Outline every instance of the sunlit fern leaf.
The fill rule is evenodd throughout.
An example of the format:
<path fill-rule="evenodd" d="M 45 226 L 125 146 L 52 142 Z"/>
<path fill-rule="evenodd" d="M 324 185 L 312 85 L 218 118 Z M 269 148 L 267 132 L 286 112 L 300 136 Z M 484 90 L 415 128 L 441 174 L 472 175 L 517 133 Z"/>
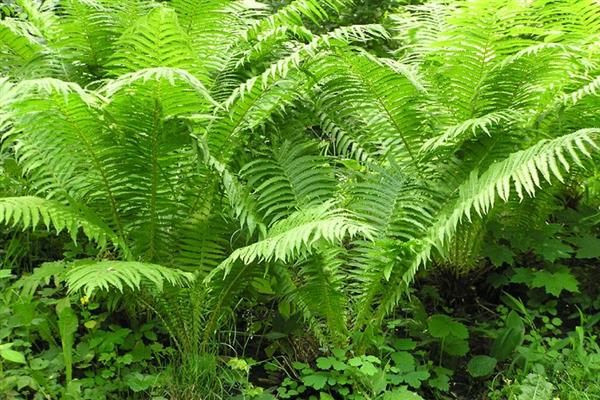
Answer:
<path fill-rule="evenodd" d="M 220 107 L 220 105 L 212 99 L 210 94 L 204 85 L 194 76 L 185 70 L 178 68 L 166 67 L 143 68 L 134 72 L 124 74 L 113 80 L 108 82 L 100 91 L 108 97 L 112 97 L 118 92 L 133 85 L 138 82 L 144 84 L 150 80 L 160 81 L 163 80 L 167 81 L 171 86 L 175 86 L 177 82 L 181 82 L 187 85 L 215 107 Z M 176 98 L 170 108 L 176 109 L 177 100 L 181 102 L 181 98 Z M 169 98 L 164 94 L 160 99 L 164 101 Z M 181 92 L 182 90 L 178 88 L 175 90 Z"/>
<path fill-rule="evenodd" d="M 507 125 L 520 116 L 518 112 L 509 109 L 490 113 L 479 117 L 466 120 L 456 125 L 450 127 L 445 130 L 443 134 L 430 139 L 422 145 L 422 151 L 432 151 L 442 147 L 457 147 L 461 143 L 471 138 L 476 138 L 482 132 L 490 136 L 490 128 L 495 125 L 503 123 Z"/>
<path fill-rule="evenodd" d="M 239 151 L 245 141 L 240 137 L 244 132 L 261 127 L 277 115 L 281 115 L 297 101 L 304 92 L 304 83 L 301 75 L 296 74 L 283 80 L 277 80 L 264 89 L 261 85 L 253 85 L 249 92 L 245 93 L 243 97 L 234 93 L 228 100 L 228 108 L 217 112 L 213 123 L 208 126 L 206 135 L 208 146 L 212 155 L 221 162 L 228 163 L 236 152 Z M 240 146 L 231 146 L 236 143 Z"/>
<path fill-rule="evenodd" d="M 180 68 L 188 71 L 201 80 L 206 79 L 206 72 L 202 68 L 191 46 L 187 35 L 179 25 L 175 11 L 165 6 L 159 6 L 150 11 L 147 15 L 134 22 L 132 27 L 123 33 L 116 43 L 114 55 L 109 63 L 110 69 L 116 74 L 131 72 L 146 68 L 161 67 L 167 67 Z"/>
<path fill-rule="evenodd" d="M 438 207 L 435 193 L 420 182 L 411 180 L 399 165 L 392 165 L 386 168 L 371 166 L 372 170 L 363 180 L 350 186 L 348 200 L 348 208 L 366 223 L 371 226 L 378 237 L 408 240 L 414 239 L 424 232 Z"/>
<path fill-rule="evenodd" d="M 549 39 L 559 42 L 591 43 L 600 39 L 600 4 L 594 0 L 564 0 L 560 1 L 548 0 L 541 0 L 534 3 L 534 11 L 537 22 L 543 26 L 549 33 Z"/>
<path fill-rule="evenodd" d="M 387 38 L 387 33 L 381 25 L 374 24 L 370 25 L 356 25 L 336 28 L 335 30 L 319 36 L 315 36 L 308 44 L 301 44 L 290 54 L 280 59 L 271 65 L 261 74 L 260 79 L 264 87 L 275 79 L 282 79 L 286 77 L 288 72 L 300 68 L 301 64 L 315 55 L 320 50 L 329 48 L 342 47 L 352 43 L 362 43 L 370 41 L 377 38 Z M 246 91 L 250 91 L 256 82 L 256 78 L 252 78 L 240 86 L 238 95 L 243 96 Z"/>
<path fill-rule="evenodd" d="M 100 246 L 104 246 L 109 241 L 118 246 L 123 244 L 115 233 L 94 215 L 82 209 L 64 205 L 56 201 L 31 196 L 13 197 L 0 198 L 0 222 L 24 229 L 39 229 L 42 225 L 47 229 L 54 229 L 58 232 L 67 231 L 75 242 L 80 228 L 89 239 L 97 241 Z"/>
<path fill-rule="evenodd" d="M 236 227 L 231 224 L 220 215 L 208 216 L 198 213 L 198 214 L 182 220 L 178 229 L 177 244 L 178 251 L 174 260 L 177 265 L 186 270 L 195 272 L 202 276 L 206 276 L 225 260 L 231 250 L 230 240 L 235 231 Z"/>
<path fill-rule="evenodd" d="M 210 154 L 206 141 L 203 138 L 199 140 L 199 146 L 203 154 L 204 161 L 210 168 L 216 172 L 220 179 L 229 201 L 230 206 L 233 211 L 235 217 L 239 220 L 242 227 L 247 229 L 251 237 L 257 228 L 261 237 L 266 236 L 266 226 L 263 221 L 263 216 L 259 213 L 256 200 L 249 194 L 249 189 L 245 187 L 225 164 L 219 161 Z"/>
<path fill-rule="evenodd" d="M 81 88 L 78 84 L 47 78 L 34 80 L 23 81 L 15 86 L 18 95 L 10 104 L 9 110 L 12 126 L 3 136 L 4 146 L 11 146 L 24 172 L 28 176 L 32 190 L 43 196 L 69 202 L 73 199 L 84 201 L 90 208 L 95 209 L 122 237 L 123 229 L 116 201 L 115 187 L 119 184 L 110 170 L 108 161 L 114 158 L 114 143 L 112 138 L 103 134 L 102 112 L 99 107 L 104 104 L 102 98 Z"/>
<path fill-rule="evenodd" d="M 305 90 L 305 76 L 297 71 L 301 65 L 310 58 L 322 47 L 330 47 L 335 44 L 344 46 L 348 43 L 354 41 L 367 41 L 377 36 L 385 36 L 385 31 L 378 25 L 366 26 L 344 27 L 327 34 L 316 37 L 308 44 L 302 45 L 290 54 L 267 67 L 261 75 L 250 78 L 237 87 L 229 97 L 225 103 L 228 113 L 224 112 L 217 114 L 217 121 L 208 128 L 207 138 L 212 154 L 221 161 L 226 162 L 234 153 L 235 149 L 230 146 L 231 141 L 245 129 L 254 129 L 261 126 L 276 116 L 282 114 L 287 110 L 301 97 Z"/>
<path fill-rule="evenodd" d="M 314 148 L 310 142 L 291 142 L 285 141 L 274 146 L 272 153 L 264 157 L 256 159 L 243 167 L 240 174 L 248 182 L 248 186 L 253 189 L 258 202 L 258 206 L 270 223 L 274 222 L 288 215 L 298 207 L 309 206 L 331 199 L 336 185 L 333 174 L 333 170 L 328 163 L 327 159 L 314 153 Z"/>
<path fill-rule="evenodd" d="M 323 113 L 332 121 L 346 132 L 362 132 L 378 149 L 379 154 L 389 153 L 400 160 L 416 160 L 416 153 L 423 139 L 419 133 L 421 120 L 416 102 L 418 91 L 411 78 L 397 72 L 370 55 L 341 50 L 328 54 L 326 53 L 311 64 L 311 71 L 319 80 L 319 91 L 317 95 L 317 103 Z M 354 106 L 358 103 L 362 104 L 359 109 Z"/>
<path fill-rule="evenodd" d="M 264 31 L 256 40 L 249 43 L 240 43 L 240 52 L 236 65 L 237 68 L 263 62 L 267 60 L 289 52 L 290 45 L 295 41 L 302 43 L 311 42 L 315 36 L 311 31 L 303 26 L 289 26 L 285 25 Z"/>
<path fill-rule="evenodd" d="M 257 262 L 269 262 L 273 261 L 288 262 L 301 255 L 310 253 L 319 243 L 339 243 L 345 238 L 350 238 L 358 236 L 371 237 L 372 231 L 368 226 L 355 220 L 345 211 L 334 208 L 329 203 L 298 211 L 287 218 L 279 221 L 271 227 L 265 239 L 233 251 L 229 257 L 224 261 L 207 277 L 206 281 L 211 281 L 218 274 L 222 273 L 227 277 L 238 260 L 247 265 Z"/>
<path fill-rule="evenodd" d="M 304 25 L 303 18 L 307 18 L 317 25 L 323 21 L 328 19 L 331 12 L 337 12 L 352 4 L 353 0 L 325 0 L 321 1 L 313 0 L 295 0 L 280 9 L 274 14 L 256 22 L 245 32 L 245 36 L 250 39 L 255 37 L 265 30 L 271 29 L 284 25 Z"/>
<path fill-rule="evenodd" d="M 112 180 L 119 183 L 117 196 L 126 229 L 136 242 L 135 254 L 143 254 L 150 260 L 168 262 L 175 232 L 173 228 L 186 216 L 192 201 L 190 187 L 196 186 L 204 173 L 196 168 L 199 160 L 193 145 L 195 139 L 191 136 L 194 113 L 210 110 L 210 105 L 204 97 L 186 83 L 176 79 L 173 86 L 166 78 L 147 80 L 142 78 L 127 86 L 123 86 L 112 95 L 104 109 L 114 123 L 110 133 L 118 148 L 109 161 L 110 170 L 114 173 Z M 152 70 L 149 76 L 154 77 L 157 70 Z M 134 177 L 134 181 L 128 184 L 120 183 L 130 181 Z"/>
<path fill-rule="evenodd" d="M 418 269 L 430 260 L 435 249 L 443 254 L 445 245 L 451 239 L 460 224 L 465 220 L 471 220 L 473 211 L 480 216 L 488 213 L 494 205 L 496 196 L 508 201 L 513 185 L 518 198 L 522 198 L 526 195 L 533 197 L 544 181 L 551 184 L 553 178 L 562 182 L 564 173 L 569 171 L 572 165 L 583 166 L 582 156 L 591 156 L 591 151 L 599 149 L 596 142 L 600 129 L 582 129 L 582 130 L 550 140 L 543 140 L 527 149 L 511 154 L 504 160 L 491 165 L 481 176 L 474 170 L 469 177 L 459 188 L 458 197 L 450 200 L 431 226 L 421 242 L 421 247 L 416 253 L 412 262 L 406 269 L 400 268 L 392 272 L 392 280 L 396 289 L 389 291 L 377 309 L 376 317 L 380 320 L 394 308 L 408 285 L 412 282 Z"/>
<path fill-rule="evenodd" d="M 51 57 L 49 48 L 44 45 L 40 33 L 29 23 L 24 21 L 9 19 L 0 20 L 0 60 L 1 64 L 0 71 L 3 74 L 11 75 L 17 78 L 45 76 L 51 75 L 56 72 L 57 62 Z"/>
<path fill-rule="evenodd" d="M 71 293 L 81 290 L 88 296 L 99 290 L 118 290 L 122 292 L 126 289 L 134 290 L 140 290 L 143 284 L 148 284 L 155 289 L 161 291 L 166 283 L 175 286 L 182 286 L 190 283 L 194 278 L 193 274 L 155 264 L 128 261 L 78 261 L 66 271 L 65 280 Z"/>

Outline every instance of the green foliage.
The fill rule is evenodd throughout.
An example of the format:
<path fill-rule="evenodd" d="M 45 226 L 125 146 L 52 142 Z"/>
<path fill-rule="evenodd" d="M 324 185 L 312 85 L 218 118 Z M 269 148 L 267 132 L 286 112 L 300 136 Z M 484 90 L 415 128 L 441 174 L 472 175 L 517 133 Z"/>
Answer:
<path fill-rule="evenodd" d="M 474 377 L 482 377 L 489 376 L 494 370 L 498 361 L 495 358 L 483 355 L 479 355 L 472 358 L 467 365 L 467 368 L 470 374 Z"/>
<path fill-rule="evenodd" d="M 107 290 L 116 289 L 122 292 L 125 287 L 134 290 L 140 290 L 142 282 L 148 283 L 161 291 L 165 283 L 177 286 L 189 283 L 193 278 L 192 274 L 152 264 L 145 263 L 116 261 L 84 262 L 79 261 L 66 272 L 65 280 L 71 292 L 82 290 L 88 297 L 98 290 Z"/>
<path fill-rule="evenodd" d="M 154 322 L 133 321 L 129 328 L 119 326 L 114 319 L 114 313 L 105 306 L 106 300 L 92 301 L 86 297 L 65 297 L 66 291 L 60 273 L 52 272 L 45 266 L 35 274 L 26 275 L 15 282 L 5 279 L 0 282 L 0 391 L 11 399 L 34 399 L 57 398 L 100 400 L 111 398 L 144 398 L 143 394 L 152 388 L 156 389 L 162 381 L 155 364 L 156 357 L 164 357 L 168 352 L 158 340 L 159 326 Z M 37 283 L 31 286 L 34 279 Z"/>
<path fill-rule="evenodd" d="M 564 393 L 558 364 L 584 366 L 570 382 L 581 388 L 595 372 L 594 323 L 573 325 L 573 304 L 593 315 L 598 311 L 583 265 L 596 263 L 598 255 L 598 140 L 600 4 L 592 0 L 417 2 L 355 2 L 344 0 L 294 0 L 271 7 L 256 1 L 19 0 L 0 7 L 0 212 L 1 265 L 22 277 L 2 293 L 9 321 L 0 331 L 2 392 L 28 397 L 94 398 L 93 388 L 105 388 L 98 397 L 162 395 L 178 398 L 269 398 L 252 380 L 245 350 L 262 356 L 266 329 L 284 326 L 277 335 L 310 337 L 315 348 L 284 383 L 278 395 L 356 398 L 443 398 L 454 373 L 479 386 L 496 370 L 508 370 L 516 382 L 506 396 L 534 396 L 530 389 Z M 165 387 L 154 374 L 152 355 L 167 353 L 159 346 L 147 350 L 145 339 L 159 344 L 147 326 L 160 330 L 172 351 Z M 162 328 L 135 320 L 131 330 L 118 326 L 117 315 L 128 307 L 150 312 Z M 488 300 L 479 299 L 480 277 L 494 267 Z M 496 326 L 488 313 L 481 324 L 469 321 L 473 309 L 482 306 L 502 323 Z M 454 302 L 443 298 L 446 279 L 463 289 Z M 247 313 L 263 311 L 261 329 L 245 325 Z M 267 351 L 295 348 L 280 337 Z M 499 289 L 508 308 L 498 308 Z M 397 338 L 415 340 L 404 348 Z M 348 347 L 350 356 L 331 349 Z"/>
<path fill-rule="evenodd" d="M 278 390 L 279 398 L 296 398 L 300 396 L 307 398 L 324 399 L 335 398 L 332 396 L 341 396 L 348 399 L 372 398 L 377 399 L 390 399 L 399 397 L 413 399 L 421 399 L 421 397 L 408 388 L 419 388 L 422 382 L 430 376 L 426 368 L 416 367 L 414 358 L 407 352 L 396 352 L 391 355 L 391 362 L 384 365 L 378 357 L 371 355 L 353 356 L 347 356 L 345 351 L 336 348 L 332 350 L 332 355 L 325 357 L 319 357 L 316 361 L 316 368 L 311 368 L 308 364 L 298 362 L 294 363 L 294 369 L 298 371 L 299 379 L 285 378 Z"/>

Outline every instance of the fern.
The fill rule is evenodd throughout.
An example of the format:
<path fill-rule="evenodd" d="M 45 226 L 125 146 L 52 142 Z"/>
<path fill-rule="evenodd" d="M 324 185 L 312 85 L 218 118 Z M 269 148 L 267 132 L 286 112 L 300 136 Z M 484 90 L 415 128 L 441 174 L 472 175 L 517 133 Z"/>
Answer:
<path fill-rule="evenodd" d="M 449 203 L 432 224 L 422 241 L 422 245 L 415 255 L 412 262 L 406 269 L 398 268 L 393 273 L 397 278 L 391 280 L 398 288 L 388 294 L 383 302 L 379 305 L 375 318 L 380 321 L 397 303 L 406 287 L 412 282 L 418 269 L 431 258 L 433 250 L 436 249 L 443 253 L 445 246 L 455 233 L 463 219 L 471 220 L 473 211 L 480 216 L 487 214 L 494 205 L 496 196 L 507 202 L 513 185 L 517 196 L 521 199 L 526 195 L 533 197 L 543 181 L 552 184 L 552 178 L 563 181 L 563 171 L 568 171 L 572 163 L 583 166 L 578 152 L 586 156 L 591 156 L 590 150 L 597 149 L 596 136 L 600 131 L 596 129 L 585 129 L 551 140 L 544 140 L 525 150 L 512 154 L 503 161 L 493 165 L 480 176 L 475 170 L 470 176 L 458 189 L 459 195 Z"/>
<path fill-rule="evenodd" d="M 58 202 L 41 198 L 29 196 L 0 198 L 0 222 L 14 226 L 18 226 L 24 229 L 36 229 L 42 224 L 48 229 L 52 228 L 59 232 L 64 230 L 68 232 L 73 240 L 76 241 L 79 228 L 89 238 L 98 242 L 99 246 L 104 246 L 110 241 L 126 250 L 125 245 L 111 229 L 83 208 L 78 208 L 66 206 Z"/>
<path fill-rule="evenodd" d="M 321 241 L 332 243 L 339 242 L 346 237 L 353 237 L 359 235 L 367 237 L 371 237 L 371 231 L 369 227 L 354 220 L 345 212 L 331 207 L 329 203 L 323 205 L 296 212 L 286 219 L 280 221 L 272 226 L 265 239 L 245 247 L 234 250 L 230 256 L 220 264 L 218 268 L 207 277 L 206 282 L 210 281 L 216 274 L 221 272 L 227 277 L 237 260 L 247 265 L 256 262 L 266 262 L 277 261 L 286 262 L 302 254 L 307 254 Z"/>
<path fill-rule="evenodd" d="M 137 262 L 114 261 L 82 262 L 77 263 L 66 272 L 65 279 L 71 293 L 81 290 L 88 296 L 99 290 L 118 290 L 122 292 L 126 287 L 132 290 L 140 290 L 142 283 L 146 283 L 161 291 L 166 283 L 175 286 L 186 285 L 194 279 L 192 274 L 179 271 L 175 269 L 153 264 Z"/>
<path fill-rule="evenodd" d="M 254 189 L 257 196 L 259 208 L 272 223 L 286 216 L 297 207 L 309 206 L 327 201 L 332 198 L 335 185 L 332 171 L 325 158 L 310 153 L 311 144 L 296 142 L 285 142 L 275 148 L 271 158 L 259 158 L 245 165 L 241 171 L 242 176 L 248 181 L 248 186 Z"/>

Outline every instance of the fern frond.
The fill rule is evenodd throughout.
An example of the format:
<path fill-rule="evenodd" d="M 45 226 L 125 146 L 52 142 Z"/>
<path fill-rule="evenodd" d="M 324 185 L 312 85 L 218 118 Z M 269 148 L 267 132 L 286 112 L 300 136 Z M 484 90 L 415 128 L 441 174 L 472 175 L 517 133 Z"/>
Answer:
<path fill-rule="evenodd" d="M 330 204 L 326 204 L 296 212 L 286 219 L 277 222 L 270 230 L 265 239 L 250 245 L 234 250 L 230 256 L 220 264 L 218 268 L 207 277 L 206 281 L 210 281 L 218 273 L 223 273 L 226 277 L 238 260 L 247 265 L 257 262 L 269 262 L 273 261 L 288 262 L 301 254 L 307 254 L 321 242 L 338 243 L 345 238 L 359 236 L 370 238 L 373 233 L 369 227 L 352 219 L 348 213 L 339 209 L 332 209 Z"/>
<path fill-rule="evenodd" d="M 379 154 L 391 153 L 394 157 L 404 160 L 416 160 L 416 152 L 421 145 L 422 139 L 419 130 L 421 124 L 420 111 L 416 106 L 416 98 L 418 91 L 411 76 L 399 74 L 385 63 L 380 62 L 375 58 L 364 53 L 357 53 L 339 49 L 331 53 L 325 53 L 312 63 L 310 70 L 319 80 L 319 90 L 316 94 L 318 107 L 335 125 L 340 127 L 346 132 L 364 132 L 370 142 L 377 147 Z M 361 104 L 360 108 L 355 107 L 357 103 Z"/>
<path fill-rule="evenodd" d="M 205 78 L 206 72 L 202 70 L 198 62 L 194 51 L 186 34 L 179 24 L 176 12 L 165 6 L 159 6 L 150 11 L 147 15 L 134 22 L 130 29 L 123 33 L 116 43 L 116 50 L 108 66 L 116 75 L 136 71 L 144 68 L 163 67 L 180 68 L 190 72 L 200 79 Z"/>
<path fill-rule="evenodd" d="M 60 23 L 55 25 L 55 32 L 50 44 L 60 58 L 69 76 L 80 81 L 89 82 L 104 77 L 108 63 L 112 54 L 112 49 L 115 41 L 119 35 L 118 13 L 113 8 L 116 4 L 84 0 L 66 0 L 61 3 L 61 14 Z"/>
<path fill-rule="evenodd" d="M 286 25 L 303 25 L 303 18 L 307 18 L 317 25 L 319 25 L 330 17 L 329 10 L 336 12 L 352 4 L 353 0 L 325 0 L 321 1 L 313 0 L 296 0 L 279 9 L 275 14 L 256 22 L 245 32 L 245 37 L 249 39 L 253 38 L 266 29 L 271 29 Z"/>
<path fill-rule="evenodd" d="M 107 290 L 116 289 L 122 292 L 126 288 L 136 291 L 141 289 L 142 283 L 147 283 L 157 290 L 162 291 L 165 283 L 175 286 L 183 286 L 193 281 L 195 275 L 175 269 L 149 263 L 118 261 L 78 261 L 66 271 L 65 279 L 70 293 L 82 290 L 88 296 L 99 290 Z"/>
<path fill-rule="evenodd" d="M 417 182 L 412 181 L 397 164 L 386 168 L 380 168 L 372 166 L 372 170 L 367 174 L 363 180 L 350 186 L 349 200 L 348 208 L 363 221 L 371 226 L 379 238 L 392 238 L 410 240 L 420 236 L 420 232 L 424 232 L 438 206 L 433 192 Z"/>
<path fill-rule="evenodd" d="M 285 78 L 290 70 L 298 69 L 302 63 L 308 60 L 320 50 L 340 46 L 344 47 L 350 43 L 359 42 L 366 42 L 378 38 L 388 38 L 387 32 L 381 25 L 373 24 L 371 25 L 358 25 L 338 28 L 326 34 L 314 37 L 308 44 L 302 45 L 289 55 L 279 60 L 271 65 L 262 73 L 260 78 L 262 82 L 263 87 L 269 84 L 272 80 Z M 243 96 L 246 92 L 250 92 L 258 77 L 254 77 L 243 84 L 240 87 L 232 96 Z M 228 101 L 231 102 L 234 97 Z"/>
<path fill-rule="evenodd" d="M 259 85 L 251 85 L 250 91 L 241 96 L 236 91 L 226 102 L 227 110 L 219 111 L 215 116 L 215 121 L 207 129 L 206 137 L 212 155 L 221 162 L 228 163 L 239 148 L 230 144 L 235 143 L 242 146 L 245 141 L 240 139 L 242 133 L 260 128 L 279 115 L 283 115 L 305 92 L 305 83 L 301 74 L 293 73 L 286 79 L 276 80 L 266 87 Z"/>
<path fill-rule="evenodd" d="M 428 152 L 433 151 L 441 147 L 458 147 L 464 141 L 470 138 L 476 138 L 480 131 L 491 137 L 490 127 L 503 123 L 509 124 L 520 116 L 518 112 L 509 109 L 490 113 L 476 118 L 472 118 L 450 127 L 446 129 L 444 133 L 428 140 L 422 146 L 421 151 Z"/>
<path fill-rule="evenodd" d="M 2 64 L 0 71 L 3 75 L 12 75 L 18 78 L 43 76 L 52 75 L 55 71 L 56 64 L 50 55 L 50 49 L 44 45 L 40 32 L 29 22 L 11 19 L 4 19 L 0 21 L 0 61 Z"/>
<path fill-rule="evenodd" d="M 376 318 L 380 320 L 395 307 L 405 289 L 412 281 L 418 269 L 429 261 L 435 248 L 443 254 L 444 248 L 465 218 L 471 221 L 473 210 L 480 216 L 487 214 L 494 205 L 496 196 L 508 201 L 513 185 L 518 198 L 522 198 L 526 195 L 533 197 L 544 181 L 551 184 L 553 178 L 563 182 L 563 172 L 568 172 L 572 164 L 584 166 L 579 154 L 591 157 L 591 150 L 599 150 L 596 142 L 600 129 L 584 129 L 579 131 L 550 140 L 543 140 L 527 149 L 512 154 L 504 160 L 491 165 L 481 176 L 474 170 L 470 176 L 458 189 L 458 197 L 450 201 L 430 227 L 413 259 L 412 263 L 405 268 L 398 268 L 392 272 L 391 281 L 396 289 L 389 291 L 377 309 Z"/>
<path fill-rule="evenodd" d="M 348 298 L 344 290 L 345 274 L 342 267 L 344 261 L 340 256 L 343 248 L 339 246 L 335 246 L 320 249 L 313 255 L 299 261 L 289 268 L 277 263 L 269 267 L 283 289 L 283 300 L 292 304 L 299 310 L 316 335 L 322 343 L 338 346 L 344 346 L 347 341 L 347 322 Z"/>
<path fill-rule="evenodd" d="M 332 198 L 335 186 L 333 171 L 326 158 L 316 155 L 311 152 L 312 143 L 286 141 L 275 146 L 269 157 L 258 158 L 244 166 L 240 172 L 243 178 L 248 182 L 248 186 L 253 189 L 259 205 L 259 210 L 263 212 L 265 217 L 272 223 L 286 216 L 297 207 L 309 207 L 317 203 L 321 203 Z"/>
<path fill-rule="evenodd" d="M 210 155 L 206 141 L 202 140 L 200 145 L 205 163 L 219 175 L 231 207 L 234 212 L 235 216 L 240 222 L 241 226 L 247 228 L 251 237 L 257 228 L 261 237 L 266 236 L 266 227 L 263 221 L 263 216 L 259 214 L 257 204 L 253 197 L 249 196 L 249 191 L 225 165 Z"/>
<path fill-rule="evenodd" d="M 154 68 L 146 68 L 129 73 L 123 74 L 116 79 L 107 83 L 100 91 L 108 97 L 112 97 L 119 91 L 139 81 L 145 83 L 150 80 L 164 80 L 168 81 L 170 85 L 174 86 L 176 81 L 180 81 L 185 83 L 212 104 L 216 107 L 220 107 L 219 103 L 213 100 L 209 92 L 203 84 L 194 76 L 188 72 L 180 68 L 162 67 L 156 67 Z"/>
<path fill-rule="evenodd" d="M 15 282 L 14 287 L 20 291 L 20 294 L 26 298 L 31 300 L 38 288 L 44 285 L 48 285 L 53 279 L 57 287 L 59 282 L 61 282 L 64 278 L 64 274 L 66 267 L 65 263 L 61 262 L 45 262 L 39 267 L 34 269 L 31 274 L 21 276 L 17 282 Z"/>
<path fill-rule="evenodd" d="M 66 230 L 75 242 L 80 228 L 89 239 L 97 241 L 100 246 L 105 246 L 109 241 L 121 248 L 124 244 L 115 232 L 114 232 L 100 220 L 88 211 L 70 206 L 66 206 L 56 201 L 30 196 L 0 198 L 0 222 L 24 229 L 36 229 L 42 224 L 48 229 L 52 228 L 59 232 Z"/>

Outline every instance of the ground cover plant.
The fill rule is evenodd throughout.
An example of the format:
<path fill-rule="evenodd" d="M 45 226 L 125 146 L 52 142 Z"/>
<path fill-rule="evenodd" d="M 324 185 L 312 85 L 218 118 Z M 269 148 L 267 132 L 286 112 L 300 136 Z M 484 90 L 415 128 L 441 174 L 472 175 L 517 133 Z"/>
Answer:
<path fill-rule="evenodd" d="M 600 399 L 600 365 L 598 275 L 600 206 L 599 153 L 600 113 L 600 4 L 594 0 L 514 0 L 402 1 L 300 0 L 281 2 L 213 0 L 14 0 L 0 7 L 1 260 L 0 273 L 0 393 L 10 399 Z"/>

